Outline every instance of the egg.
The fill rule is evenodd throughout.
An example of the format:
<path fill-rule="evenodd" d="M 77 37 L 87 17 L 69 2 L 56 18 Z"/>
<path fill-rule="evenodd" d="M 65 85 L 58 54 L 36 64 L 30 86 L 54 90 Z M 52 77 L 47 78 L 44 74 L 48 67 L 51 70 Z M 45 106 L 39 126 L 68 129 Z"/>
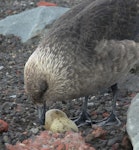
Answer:
<path fill-rule="evenodd" d="M 62 133 L 67 131 L 71 131 L 78 132 L 78 128 L 76 124 L 71 120 L 70 120 L 64 112 L 60 110 L 56 109 L 52 109 L 48 111 L 47 111 L 45 115 L 45 129 L 49 130 L 53 132 L 57 132 Z"/>

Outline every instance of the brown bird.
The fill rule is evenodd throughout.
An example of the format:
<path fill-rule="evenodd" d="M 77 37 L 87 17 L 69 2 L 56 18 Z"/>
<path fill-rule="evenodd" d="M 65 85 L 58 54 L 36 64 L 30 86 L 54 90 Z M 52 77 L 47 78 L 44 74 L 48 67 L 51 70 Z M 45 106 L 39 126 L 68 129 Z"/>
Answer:
<path fill-rule="evenodd" d="M 40 107 L 39 116 L 44 123 L 45 107 L 49 102 L 69 100 L 81 97 L 85 97 L 85 100 L 83 104 L 83 109 L 79 119 L 75 120 L 77 124 L 79 124 L 89 118 L 89 114 L 87 112 L 87 104 L 88 96 L 94 94 L 103 89 L 111 87 L 113 94 L 113 108 L 110 117 L 109 117 L 99 124 L 104 125 L 112 124 L 110 122 L 119 123 L 119 121 L 115 114 L 117 93 L 117 83 L 123 76 L 127 74 L 132 67 L 137 63 L 139 56 L 139 45 L 138 41 L 139 23 L 139 0 L 88 0 L 76 6 L 70 10 L 55 22 L 53 26 L 40 43 L 38 47 L 30 57 L 25 65 L 24 74 L 25 87 L 28 94 L 35 103 L 44 107 Z"/>

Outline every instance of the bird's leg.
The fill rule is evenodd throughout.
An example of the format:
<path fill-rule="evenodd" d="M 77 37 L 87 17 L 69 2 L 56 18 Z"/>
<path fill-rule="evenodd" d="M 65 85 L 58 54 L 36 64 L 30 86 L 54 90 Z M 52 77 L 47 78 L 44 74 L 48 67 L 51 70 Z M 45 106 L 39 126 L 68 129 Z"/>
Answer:
<path fill-rule="evenodd" d="M 121 123 L 119 119 L 117 118 L 116 113 L 116 102 L 119 91 L 117 85 L 118 84 L 115 84 L 112 86 L 111 87 L 113 95 L 112 106 L 112 110 L 110 116 L 108 116 L 108 117 L 103 119 L 103 120 L 99 121 L 95 122 L 97 121 L 93 121 L 91 122 L 101 126 L 112 125 L 120 125 Z"/>
<path fill-rule="evenodd" d="M 89 98 L 87 95 L 83 101 L 82 109 L 80 114 L 79 118 L 78 118 L 75 120 L 74 121 L 77 125 L 79 127 L 86 125 L 91 125 L 91 118 L 87 111 L 88 98 Z"/>

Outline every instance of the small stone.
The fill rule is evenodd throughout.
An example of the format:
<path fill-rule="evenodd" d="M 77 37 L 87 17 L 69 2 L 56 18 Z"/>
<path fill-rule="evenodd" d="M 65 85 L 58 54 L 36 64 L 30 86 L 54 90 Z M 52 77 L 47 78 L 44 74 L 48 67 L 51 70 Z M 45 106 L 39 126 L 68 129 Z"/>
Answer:
<path fill-rule="evenodd" d="M 85 137 L 85 141 L 88 143 L 91 142 L 94 138 L 93 134 L 89 134 Z"/>
<path fill-rule="evenodd" d="M 111 146 L 116 143 L 122 140 L 123 139 L 119 136 L 120 137 L 115 137 L 111 139 L 109 139 L 107 145 L 110 146 Z"/>
<path fill-rule="evenodd" d="M 0 66 L 0 70 L 2 70 L 4 67 L 5 66 Z"/>
<path fill-rule="evenodd" d="M 108 93 L 104 93 L 104 97 L 105 96 L 111 95 Z"/>
<path fill-rule="evenodd" d="M 16 95 L 10 95 L 12 96 L 8 96 L 11 98 L 16 98 Z"/>
<path fill-rule="evenodd" d="M 113 150 L 118 150 L 119 148 L 119 143 L 115 143 L 112 147 Z M 126 148 L 126 150 L 127 150 L 127 149 Z"/>
<path fill-rule="evenodd" d="M 2 104 L 1 109 L 3 113 L 10 113 L 11 109 L 13 109 L 15 105 L 15 103 L 13 102 L 6 102 Z"/>
<path fill-rule="evenodd" d="M 34 121 L 33 124 L 35 127 L 37 125 Z"/>
<path fill-rule="evenodd" d="M 0 120 L 0 133 L 4 132 L 8 130 L 8 126 L 7 122 L 6 122 L 2 120 Z"/>
<path fill-rule="evenodd" d="M 92 133 L 95 138 L 98 138 L 106 135 L 107 132 L 100 127 L 95 127 Z"/>
<path fill-rule="evenodd" d="M 8 135 L 4 135 L 3 138 L 4 143 L 10 143 L 10 139 L 9 139 Z"/>
<path fill-rule="evenodd" d="M 31 2 L 28 4 L 33 5 L 34 5 L 34 2 Z"/>
<path fill-rule="evenodd" d="M 39 131 L 39 129 L 37 128 L 32 128 L 30 131 L 35 134 L 37 134 Z"/>
<path fill-rule="evenodd" d="M 93 100 L 97 97 L 93 96 L 89 99 L 92 100 Z"/>
<path fill-rule="evenodd" d="M 88 102 L 88 107 L 90 107 L 94 106 L 94 102 L 90 102 L 89 104 Z"/>

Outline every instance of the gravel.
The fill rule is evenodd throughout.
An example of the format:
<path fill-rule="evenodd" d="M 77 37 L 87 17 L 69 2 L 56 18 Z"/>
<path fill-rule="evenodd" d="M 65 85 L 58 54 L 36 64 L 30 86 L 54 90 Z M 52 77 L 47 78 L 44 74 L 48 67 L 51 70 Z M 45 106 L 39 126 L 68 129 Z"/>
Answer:
<path fill-rule="evenodd" d="M 11 35 L 6 36 L 0 35 L 0 119 L 2 119 L 8 123 L 9 127 L 8 131 L 0 134 L 0 149 L 5 150 L 5 143 L 15 144 L 19 141 L 21 142 L 26 139 L 39 134 L 44 128 L 38 124 L 37 115 L 37 111 L 33 103 L 29 99 L 26 94 L 24 90 L 23 70 L 25 63 L 38 44 L 40 39 L 39 37 L 34 39 L 30 43 L 26 44 L 22 44 L 19 38 Z M 129 92 L 120 93 L 119 99 L 117 102 L 117 113 L 119 118 L 122 122 L 120 126 L 111 126 L 103 127 L 104 130 L 106 130 L 106 134 L 103 138 L 101 137 L 95 138 L 91 136 L 93 129 L 92 127 L 84 127 L 80 128 L 81 135 L 87 140 L 85 141 L 89 143 L 98 150 L 123 150 L 127 149 L 132 150 L 129 140 L 125 142 L 125 137 L 127 137 L 125 128 L 127 111 L 131 101 L 133 93 L 129 93 Z M 92 116 L 92 119 L 102 119 L 105 113 L 110 113 L 111 107 L 111 97 L 112 99 L 111 93 L 98 94 L 96 97 L 92 96 L 89 101 L 89 105 L 88 110 Z M 31 8 L 36 7 L 37 0 L 27 0 L 17 1 L 9 0 L 0 2 L 0 19 L 1 19 L 9 15 L 15 14 L 20 12 Z M 71 118 L 73 118 L 79 114 L 83 98 L 77 100 L 73 100 L 70 102 L 59 102 L 55 103 L 48 108 L 56 108 L 60 109 L 66 113 Z M 53 0 L 50 2 L 56 2 L 59 6 L 71 7 L 82 0 Z"/>

